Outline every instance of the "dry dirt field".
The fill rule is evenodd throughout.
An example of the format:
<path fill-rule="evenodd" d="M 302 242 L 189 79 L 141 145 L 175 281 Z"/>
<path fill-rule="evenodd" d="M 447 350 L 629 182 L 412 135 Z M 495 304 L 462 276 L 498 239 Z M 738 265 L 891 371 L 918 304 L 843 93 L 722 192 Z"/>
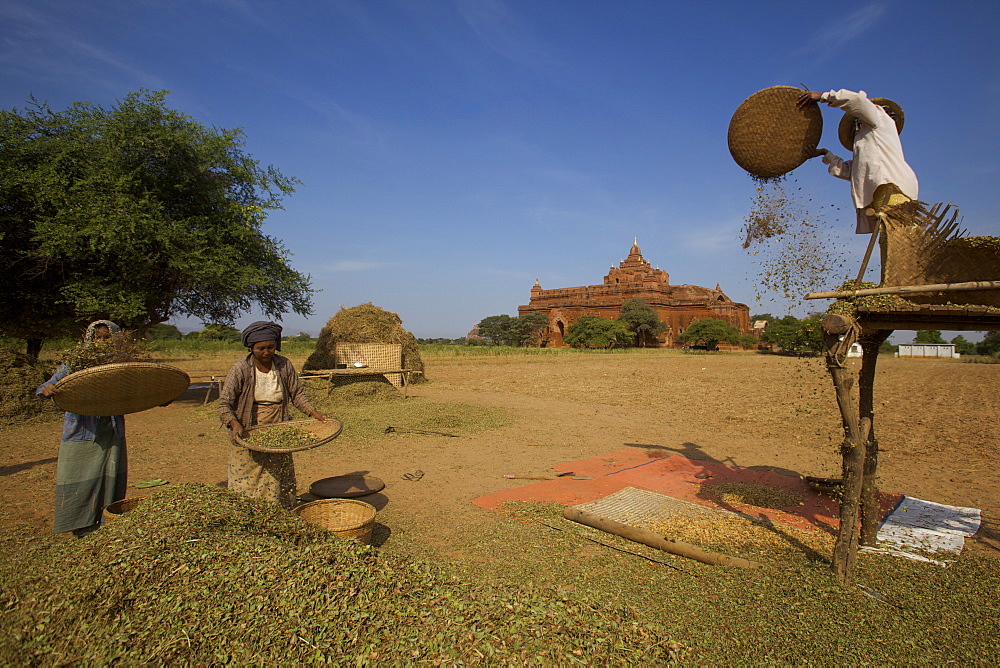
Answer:
<path fill-rule="evenodd" d="M 397 433 L 362 442 L 340 441 L 295 455 L 301 493 L 316 479 L 360 471 L 385 480 L 385 490 L 374 498 L 387 533 L 382 545 L 387 550 L 400 538 L 452 559 L 475 558 L 449 546 L 492 514 L 470 504 L 475 497 L 528 482 L 504 479 L 504 474 L 546 475 L 553 465 L 612 452 L 628 444 L 645 444 L 746 467 L 764 467 L 805 475 L 838 476 L 840 428 L 831 382 L 820 360 L 746 354 L 697 355 L 658 351 L 628 353 L 490 357 L 425 357 L 427 382 L 410 387 L 408 402 L 441 403 L 499 409 L 507 413 L 506 426 L 457 437 Z M 882 448 L 880 475 L 882 489 L 938 502 L 983 509 L 984 527 L 967 548 L 1000 557 L 1000 476 L 994 466 L 1000 435 L 1000 366 L 882 357 L 876 385 L 876 428 Z M 127 417 L 131 482 L 160 478 L 173 482 L 225 483 L 227 443 L 211 408 L 202 407 L 205 390 L 194 390 L 170 405 Z M 27 523 L 41 532 L 50 531 L 59 419 L 4 427 L 0 433 L 1 521 Z M 190 371 L 224 373 L 233 359 L 162 360 Z M 403 474 L 419 469 L 426 473 L 420 481 L 404 480 Z M 130 488 L 129 496 L 149 493 Z M 336 417 L 336 405 L 325 410 Z"/>

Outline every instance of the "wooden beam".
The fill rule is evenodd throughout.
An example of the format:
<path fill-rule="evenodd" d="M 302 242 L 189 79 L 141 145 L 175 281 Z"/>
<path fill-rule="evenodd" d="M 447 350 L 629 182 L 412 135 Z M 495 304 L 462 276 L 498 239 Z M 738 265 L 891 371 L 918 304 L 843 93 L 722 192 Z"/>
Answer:
<path fill-rule="evenodd" d="M 904 294 L 938 292 L 961 291 L 1000 289 L 1000 281 L 984 281 L 908 286 L 892 286 L 845 291 L 838 291 L 811 293 L 805 295 L 803 299 L 835 299 L 875 295 Z"/>

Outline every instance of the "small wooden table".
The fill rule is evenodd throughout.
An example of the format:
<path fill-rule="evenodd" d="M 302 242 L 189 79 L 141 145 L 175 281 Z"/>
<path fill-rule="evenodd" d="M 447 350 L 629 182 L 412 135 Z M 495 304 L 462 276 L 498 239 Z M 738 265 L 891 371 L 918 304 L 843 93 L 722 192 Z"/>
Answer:
<path fill-rule="evenodd" d="M 407 394 L 407 389 L 411 375 L 420 373 L 419 371 L 408 369 L 388 369 L 364 367 L 360 368 L 330 369 L 301 371 L 299 375 L 301 379 L 319 378 L 326 378 L 329 382 L 328 394 L 333 390 L 333 381 L 335 377 L 368 376 L 383 376 L 389 374 L 399 374 L 402 380 L 402 391 L 405 398 Z"/>

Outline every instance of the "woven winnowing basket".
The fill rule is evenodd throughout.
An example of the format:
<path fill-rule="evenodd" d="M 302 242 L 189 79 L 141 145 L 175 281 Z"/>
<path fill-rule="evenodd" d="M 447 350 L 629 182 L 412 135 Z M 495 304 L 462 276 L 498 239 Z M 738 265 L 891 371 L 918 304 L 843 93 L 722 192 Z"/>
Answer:
<path fill-rule="evenodd" d="M 305 521 L 333 532 L 339 537 L 356 540 L 363 543 L 369 543 L 374 526 L 376 508 L 364 502 L 351 499 L 322 499 L 297 506 L 291 511 Z"/>
<path fill-rule="evenodd" d="M 171 366 L 148 362 L 126 362 L 95 366 L 72 373 L 55 384 L 53 398 L 55 402 L 61 409 L 77 414 L 91 416 L 111 416 L 128 414 L 145 410 L 173 401 L 186 391 L 191 381 L 186 372 Z"/>
<path fill-rule="evenodd" d="M 982 281 L 1000 280 L 1000 237 L 965 237 L 957 229 L 957 209 L 939 204 L 928 207 L 916 201 L 883 207 L 883 232 L 880 238 L 883 286 L 909 286 Z M 920 304 L 962 304 L 1000 307 L 1000 289 L 906 294 L 906 300 Z"/>
<path fill-rule="evenodd" d="M 402 344 L 339 342 L 335 344 L 334 355 L 336 364 L 346 364 L 348 369 L 353 368 L 354 363 L 358 362 L 366 364 L 371 369 L 400 369 L 402 362 Z M 401 373 L 388 373 L 384 375 L 388 381 L 398 388 L 403 386 L 403 378 Z"/>
<path fill-rule="evenodd" d="M 728 140 L 730 152 L 737 164 L 750 173 L 761 178 L 770 178 L 782 175 L 794 169 L 811 157 L 819 142 L 822 134 L 822 114 L 817 104 L 811 104 L 799 109 L 797 102 L 803 91 L 791 86 L 776 86 L 759 91 L 745 100 L 736 110 L 729 125 Z"/>

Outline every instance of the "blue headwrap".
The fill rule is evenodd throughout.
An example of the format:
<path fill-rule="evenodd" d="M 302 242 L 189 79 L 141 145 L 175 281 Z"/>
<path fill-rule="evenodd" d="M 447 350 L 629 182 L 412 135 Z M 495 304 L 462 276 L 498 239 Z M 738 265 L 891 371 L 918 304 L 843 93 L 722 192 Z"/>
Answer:
<path fill-rule="evenodd" d="M 242 342 L 245 347 L 252 348 L 253 344 L 262 341 L 275 341 L 276 346 L 276 350 L 281 350 L 281 338 L 282 328 L 279 324 L 268 321 L 259 321 L 252 323 L 243 330 L 242 335 Z"/>

